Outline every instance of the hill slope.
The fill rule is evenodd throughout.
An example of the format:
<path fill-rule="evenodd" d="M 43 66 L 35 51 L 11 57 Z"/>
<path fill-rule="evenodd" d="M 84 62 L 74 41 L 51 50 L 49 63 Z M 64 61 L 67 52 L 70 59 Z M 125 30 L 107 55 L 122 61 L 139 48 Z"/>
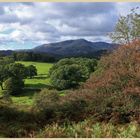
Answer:
<path fill-rule="evenodd" d="M 112 44 L 104 42 L 92 42 L 82 39 L 79 39 L 75 40 L 69 40 L 55 43 L 45 44 L 38 46 L 33 49 L 34 52 L 41 52 L 59 55 L 67 57 L 65 56 L 81 56 L 86 55 L 84 56 L 89 55 L 97 55 L 95 54 L 103 51 L 107 51 L 112 49 L 117 46 L 116 44 Z"/>

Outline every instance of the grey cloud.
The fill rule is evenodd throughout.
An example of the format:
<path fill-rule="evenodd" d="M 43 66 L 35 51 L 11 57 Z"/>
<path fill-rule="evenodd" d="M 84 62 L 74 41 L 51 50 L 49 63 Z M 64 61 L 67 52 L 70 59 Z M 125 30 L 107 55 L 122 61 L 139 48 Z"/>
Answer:
<path fill-rule="evenodd" d="M 34 31 L 37 32 L 35 31 L 39 31 L 43 33 L 48 32 L 46 33 L 53 32 L 51 33 L 58 32 L 56 28 L 53 26 L 47 23 L 44 22 L 46 21 L 37 21 L 33 22 L 31 26 L 32 26 Z"/>
<path fill-rule="evenodd" d="M 4 11 L 2 7 L 0 7 L 0 15 L 3 15 L 4 13 Z"/>
<path fill-rule="evenodd" d="M 102 3 L 98 2 L 92 3 L 94 2 L 90 3 L 83 3 L 81 2 L 77 3 L 53 3 L 52 5 L 52 9 L 58 12 L 54 13 L 53 11 L 52 14 L 50 12 L 50 16 L 62 17 L 63 19 L 63 16 L 70 17 L 71 17 L 88 16 L 107 13 L 114 12 L 114 11 L 116 7 L 115 8 L 115 3 Z"/>
<path fill-rule="evenodd" d="M 123 5 L 119 5 L 118 3 L 109 2 L 105 3 L 98 2 L 90 3 L 89 2 L 85 3 L 80 2 L 76 3 L 51 3 L 47 2 L 49 3 L 0 3 L 0 13 L 1 17 L 0 20 L 0 24 L 10 23 L 19 23 L 21 27 L 26 26 L 28 26 L 30 30 L 34 36 L 30 36 L 30 38 L 27 36 L 28 32 L 28 28 L 26 28 L 27 35 L 23 33 L 23 37 L 22 40 L 25 41 L 40 42 L 45 40 L 50 42 L 61 41 L 61 39 L 68 38 L 94 38 L 94 40 L 102 40 L 107 38 L 108 33 L 113 31 L 116 23 L 118 19 L 119 13 L 120 8 L 126 11 L 129 11 L 130 9 L 139 5 L 140 7 L 140 3 L 123 3 Z M 7 7 L 12 7 L 12 11 L 13 10 L 20 5 L 21 6 L 28 7 L 31 11 L 33 14 L 33 16 L 26 18 L 21 18 L 15 14 L 13 14 L 9 15 L 4 12 L 3 8 L 9 6 Z M 42 36 L 42 40 L 37 36 L 40 32 Z M 26 11 L 22 11 L 23 13 Z"/>
<path fill-rule="evenodd" d="M 114 3 L 55 3 L 51 5 L 53 10 L 58 11 L 56 12 L 49 13 L 48 18 L 48 20 L 56 19 L 59 20 L 60 24 L 60 29 L 61 27 L 61 26 L 65 25 L 69 27 L 73 28 L 73 27 L 77 29 L 77 32 L 74 31 L 73 33 L 66 30 L 61 32 L 61 35 L 81 36 L 85 35 L 86 36 L 101 35 L 106 34 L 114 29 L 114 25 L 116 22 L 118 18 L 118 16 L 116 13 L 117 9 L 116 8 L 116 4 Z M 102 22 L 99 24 L 96 22 L 98 21 L 94 21 L 94 17 L 99 17 L 99 20 Z"/>
<path fill-rule="evenodd" d="M 35 4 L 31 2 L 21 2 L 21 4 L 29 6 L 33 6 Z"/>
<path fill-rule="evenodd" d="M 19 20 L 17 16 L 13 15 L 3 15 L 5 14 L 1 15 L 0 19 L 0 23 L 14 23 L 19 22 Z"/>

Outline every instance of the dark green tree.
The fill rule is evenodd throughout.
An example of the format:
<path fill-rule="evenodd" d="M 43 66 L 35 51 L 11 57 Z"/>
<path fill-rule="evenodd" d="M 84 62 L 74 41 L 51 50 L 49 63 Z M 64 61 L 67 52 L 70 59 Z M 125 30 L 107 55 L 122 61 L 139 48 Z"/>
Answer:
<path fill-rule="evenodd" d="M 7 77 L 7 71 L 6 66 L 9 65 L 9 64 L 14 62 L 12 58 L 8 57 L 2 57 L 4 58 L 0 58 L 0 84 L 2 91 L 3 89 L 3 83 Z"/>
<path fill-rule="evenodd" d="M 54 86 L 59 89 L 63 89 L 74 88 L 80 84 L 80 82 L 86 81 L 85 80 L 87 77 L 86 73 L 87 74 L 88 72 L 86 68 L 83 72 L 83 68 L 82 70 L 81 66 L 74 64 L 72 65 L 65 65 L 58 68 L 53 72 L 52 73 L 50 77 L 51 79 L 51 81 L 53 85 Z"/>
<path fill-rule="evenodd" d="M 3 84 L 5 77 L 5 73 L 4 66 L 0 65 L 0 84 L 2 91 L 3 89 Z"/>
<path fill-rule="evenodd" d="M 7 72 L 7 77 L 13 77 L 17 79 L 23 79 L 27 77 L 26 73 L 26 69 L 24 65 L 20 63 L 13 63 L 11 64 L 10 64 L 6 66 Z"/>
<path fill-rule="evenodd" d="M 83 82 L 87 80 L 92 72 L 94 71 L 97 64 L 97 61 L 93 59 L 83 58 L 65 58 L 67 59 L 63 59 L 58 62 L 51 68 L 49 73 L 50 77 L 50 78 L 52 85 L 58 89 L 64 89 L 75 88 L 81 84 Z"/>
<path fill-rule="evenodd" d="M 26 67 L 27 77 L 30 77 L 30 79 L 37 75 L 37 69 L 34 65 L 30 65 Z"/>
<path fill-rule="evenodd" d="M 24 86 L 24 82 L 21 78 L 17 78 L 12 77 L 8 78 L 5 82 L 5 87 L 7 91 L 6 93 L 10 94 L 11 95 L 16 95 L 21 93 Z"/>

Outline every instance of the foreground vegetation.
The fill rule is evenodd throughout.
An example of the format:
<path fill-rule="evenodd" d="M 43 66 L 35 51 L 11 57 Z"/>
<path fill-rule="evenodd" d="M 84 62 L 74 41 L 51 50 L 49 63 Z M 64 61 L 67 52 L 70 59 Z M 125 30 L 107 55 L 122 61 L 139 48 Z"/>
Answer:
<path fill-rule="evenodd" d="M 44 89 L 33 96 L 33 102 L 29 108 L 22 106 L 15 106 L 10 99 L 6 98 L 1 100 L 0 121 L 1 126 L 0 128 L 2 137 L 138 137 L 140 136 L 139 132 L 140 128 L 139 103 L 140 99 L 139 92 L 139 81 L 138 83 L 139 75 L 139 56 L 138 47 L 140 43 L 138 40 L 130 44 L 122 46 L 117 50 L 113 53 L 107 56 L 102 57 L 95 71 L 85 83 L 78 89 L 76 89 L 65 91 L 64 96 L 60 96 L 61 91 Z M 12 117 L 16 115 L 16 119 Z"/>
<path fill-rule="evenodd" d="M 96 123 L 91 120 L 86 120 L 78 123 L 74 123 L 66 125 L 66 124 L 61 125 L 57 124 L 48 125 L 38 134 L 34 137 L 40 137 L 42 138 L 47 137 L 51 138 L 54 137 L 61 138 L 67 138 L 71 137 L 76 138 L 117 138 L 115 137 L 120 138 L 122 137 L 127 138 L 131 138 L 135 137 L 136 138 L 140 137 L 140 126 L 138 126 L 135 122 L 129 123 L 131 124 L 121 125 L 116 125 L 109 123 Z"/>

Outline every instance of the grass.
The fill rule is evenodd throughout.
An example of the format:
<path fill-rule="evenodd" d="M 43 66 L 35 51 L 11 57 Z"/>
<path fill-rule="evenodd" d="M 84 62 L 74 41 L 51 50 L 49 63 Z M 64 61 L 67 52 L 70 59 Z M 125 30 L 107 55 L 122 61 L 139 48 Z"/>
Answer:
<path fill-rule="evenodd" d="M 37 134 L 36 137 L 38 137 L 45 138 L 43 137 L 58 138 L 62 137 L 71 138 L 69 137 L 74 138 L 133 138 L 135 137 L 139 138 L 140 136 L 140 127 L 137 123 L 133 122 L 129 124 L 123 125 L 117 124 L 119 125 L 114 125 L 110 123 L 96 123 L 89 119 L 82 122 L 77 123 L 67 124 L 60 125 L 56 123 L 56 124 L 47 125 L 44 129 Z"/>
<path fill-rule="evenodd" d="M 12 100 L 14 104 L 18 107 L 18 106 L 22 106 L 24 107 L 25 105 L 25 108 L 31 106 L 33 103 L 33 98 L 34 94 L 39 92 L 39 90 L 43 89 L 41 88 L 46 88 L 51 87 L 50 80 L 48 76 L 49 69 L 51 68 L 53 64 L 51 63 L 32 62 L 18 61 L 15 63 L 21 63 L 25 65 L 26 66 L 32 65 L 36 66 L 38 74 L 38 75 L 31 79 L 25 79 L 25 89 L 22 94 L 21 94 L 18 96 L 12 96 Z M 65 91 L 61 91 L 60 94 L 60 96 L 64 96 L 65 95 Z M 0 88 L 0 90 L 0 95 L 2 92 Z"/>
<path fill-rule="evenodd" d="M 33 102 L 33 97 L 35 93 L 35 91 L 23 91 L 23 93 L 21 95 L 17 96 L 12 96 L 12 99 L 13 103 L 17 105 L 18 107 L 18 105 L 27 106 L 31 106 Z"/>
<path fill-rule="evenodd" d="M 26 66 L 32 65 L 36 66 L 38 74 L 37 76 L 36 76 L 32 79 L 25 79 L 25 87 L 36 88 L 48 88 L 46 87 L 50 86 L 50 81 L 48 77 L 48 73 L 50 68 L 51 68 L 53 64 L 49 63 L 32 62 L 30 62 L 18 61 L 18 63 L 21 63 L 25 65 Z"/>
<path fill-rule="evenodd" d="M 25 86 L 26 90 L 24 90 L 23 94 L 19 95 L 21 96 L 12 97 L 13 102 L 17 105 L 22 105 L 31 106 L 33 102 L 33 98 L 34 94 L 38 92 L 38 89 L 44 88 L 48 88 L 50 85 L 50 81 L 48 77 L 48 73 L 50 68 L 51 68 L 53 64 L 49 63 L 33 62 L 29 62 L 19 61 L 16 63 L 21 63 L 25 65 L 26 66 L 32 65 L 36 66 L 38 75 L 36 76 L 32 79 L 25 79 Z"/>
<path fill-rule="evenodd" d="M 48 78 L 48 74 L 49 70 L 52 66 L 54 64 L 48 63 L 33 62 L 29 62 L 19 61 L 15 63 L 21 63 L 25 65 L 25 66 L 32 65 L 36 66 L 38 74 L 37 76 L 36 76 L 32 79 L 25 79 L 25 89 L 22 94 L 21 94 L 18 96 L 12 96 L 12 100 L 14 104 L 18 106 L 18 105 L 27 106 L 31 106 L 33 102 L 33 98 L 34 94 L 38 92 L 41 88 L 47 88 L 51 86 L 50 83 L 50 79 Z M 0 88 L 0 90 L 0 95 L 2 92 Z"/>

